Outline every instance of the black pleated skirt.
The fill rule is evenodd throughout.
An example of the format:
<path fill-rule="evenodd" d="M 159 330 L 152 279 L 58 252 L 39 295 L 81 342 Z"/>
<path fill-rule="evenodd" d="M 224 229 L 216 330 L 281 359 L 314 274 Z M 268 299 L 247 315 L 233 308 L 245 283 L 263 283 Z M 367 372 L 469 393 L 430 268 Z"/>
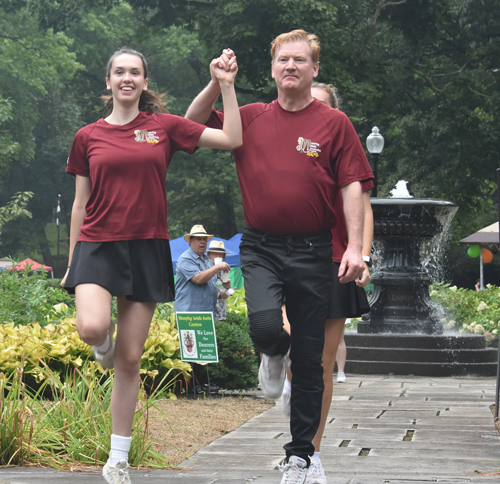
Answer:
<path fill-rule="evenodd" d="M 143 239 L 139 240 L 103 242 L 78 242 L 75 247 L 68 276 L 64 287 L 70 294 L 74 294 L 76 285 L 90 283 L 100 285 L 116 297 L 125 297 L 129 300 L 140 302 L 166 302 L 173 301 L 175 297 L 173 270 L 169 242 L 165 239 Z"/>
<path fill-rule="evenodd" d="M 340 263 L 332 263 L 332 280 L 331 293 L 327 317 L 329 319 L 354 318 L 369 312 L 370 310 L 366 294 L 364 289 L 357 286 L 354 281 L 344 284 L 339 282 L 338 273 Z"/>

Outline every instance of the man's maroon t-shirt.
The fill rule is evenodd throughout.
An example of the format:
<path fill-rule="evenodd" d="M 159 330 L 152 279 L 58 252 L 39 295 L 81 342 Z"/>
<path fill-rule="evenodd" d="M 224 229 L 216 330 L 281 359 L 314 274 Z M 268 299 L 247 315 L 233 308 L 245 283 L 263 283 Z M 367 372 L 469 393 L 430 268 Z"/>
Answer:
<path fill-rule="evenodd" d="M 276 100 L 269 104 L 254 103 L 240 108 L 243 127 L 243 146 L 234 151 L 246 224 L 262 231 L 277 234 L 298 234 L 329 230 L 335 226 L 334 207 L 339 189 L 353 182 L 371 179 L 373 175 L 356 132 L 345 114 L 315 100 L 305 108 L 296 112 L 285 111 Z M 207 124 L 212 127 L 222 128 L 223 113 L 215 110 Z"/>
<path fill-rule="evenodd" d="M 174 153 L 181 150 L 192 154 L 202 133 L 206 127 L 177 116 L 166 114 L 148 114 L 142 111 L 134 120 L 123 126 L 109 124 L 103 118 L 79 130 L 76 135 L 70 153 L 66 170 L 69 174 L 91 177 L 92 189 L 86 208 L 86 215 L 77 241 L 98 242 L 156 238 L 168 240 L 166 191 L 165 184 L 167 169 Z"/>
<path fill-rule="evenodd" d="M 341 194 L 337 197 L 337 202 L 334 208 L 335 215 L 337 222 L 335 228 L 331 230 L 332 236 L 332 243 L 333 261 L 340 263 L 348 244 L 348 235 L 344 212 L 344 206 Z M 362 182 L 362 191 L 365 192 L 371 190 L 374 186 L 373 180 Z"/>

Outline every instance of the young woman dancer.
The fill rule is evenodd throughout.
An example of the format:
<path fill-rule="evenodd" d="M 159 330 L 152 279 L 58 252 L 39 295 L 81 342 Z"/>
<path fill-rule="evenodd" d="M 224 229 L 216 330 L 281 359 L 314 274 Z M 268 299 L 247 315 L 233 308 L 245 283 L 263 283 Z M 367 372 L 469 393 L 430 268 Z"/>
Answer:
<path fill-rule="evenodd" d="M 102 474 L 107 483 L 130 483 L 128 459 L 133 419 L 140 385 L 139 372 L 142 353 L 157 302 L 165 302 L 174 300 L 174 283 L 167 228 L 166 171 L 175 152 L 180 150 L 191 153 L 198 147 L 233 150 L 242 144 L 241 122 L 234 87 L 237 64 L 232 62 L 229 70 L 222 69 L 219 59 L 212 60 L 213 72 L 220 82 L 226 115 L 222 130 L 211 129 L 180 117 L 167 114 L 160 95 L 148 90 L 148 67 L 145 57 L 134 49 L 122 48 L 110 57 L 107 67 L 106 87 L 111 93 L 105 107 L 105 117 L 79 130 L 73 142 L 66 171 L 76 177 L 76 191 L 72 212 L 68 269 L 61 285 L 76 297 L 77 329 L 83 341 L 92 346 L 95 359 L 105 368 L 115 367 L 111 404 L 112 423 L 111 452 Z M 111 318 L 111 299 L 116 296 L 118 311 L 116 343 L 112 340 L 116 325 Z"/>
<path fill-rule="evenodd" d="M 322 402 L 321 421 L 313 441 L 315 453 L 311 458 L 311 462 L 307 476 L 306 484 L 327 484 L 327 479 L 320 458 L 320 446 L 333 394 L 333 372 L 339 343 L 343 338 L 346 318 L 358 317 L 370 310 L 364 289 L 370 278 L 369 267 L 372 263 L 370 258 L 373 234 L 373 216 L 370 201 L 369 189 L 373 188 L 372 180 L 362 183 L 365 212 L 363 239 L 363 258 L 365 262 L 365 269 L 359 280 L 345 284 L 340 283 L 337 275 L 342 256 L 347 247 L 347 232 L 343 210 L 342 197 L 338 197 L 334 210 L 338 225 L 332 231 L 333 267 L 333 279 L 328 317 L 325 327 L 325 342 L 323 352 L 323 364 L 324 390 Z M 313 82 L 311 92 L 314 98 L 334 108 L 340 108 L 335 86 Z M 287 375 L 282 396 L 282 408 L 285 414 L 290 415 L 291 381 L 292 376 L 289 365 L 286 366 Z M 284 329 L 289 332 L 290 328 L 284 305 L 283 309 Z"/>

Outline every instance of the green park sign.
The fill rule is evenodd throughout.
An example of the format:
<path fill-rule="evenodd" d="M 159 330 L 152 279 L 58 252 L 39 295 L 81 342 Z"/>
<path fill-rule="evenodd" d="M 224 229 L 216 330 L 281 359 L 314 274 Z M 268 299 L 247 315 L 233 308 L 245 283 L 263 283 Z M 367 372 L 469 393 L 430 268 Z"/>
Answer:
<path fill-rule="evenodd" d="M 177 312 L 176 317 L 180 343 L 182 361 L 204 363 L 219 362 L 218 356 L 216 336 L 213 316 L 213 312 Z"/>

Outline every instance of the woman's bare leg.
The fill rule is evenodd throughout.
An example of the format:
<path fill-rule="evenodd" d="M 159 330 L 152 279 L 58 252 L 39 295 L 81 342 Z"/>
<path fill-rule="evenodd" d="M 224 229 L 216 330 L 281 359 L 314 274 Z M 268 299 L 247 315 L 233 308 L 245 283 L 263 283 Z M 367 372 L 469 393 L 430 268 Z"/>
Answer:
<path fill-rule="evenodd" d="M 156 303 L 145 303 L 129 301 L 124 298 L 118 298 L 118 310 L 117 333 L 114 358 L 115 364 L 115 371 L 111 402 L 111 409 L 113 424 L 113 434 L 126 437 L 131 435 L 132 426 L 140 385 L 139 371 L 144 345 L 147 338 Z"/>
<path fill-rule="evenodd" d="M 344 337 L 345 327 L 344 325 L 344 330 L 342 331 L 342 335 L 341 340 L 338 347 L 336 360 L 337 362 L 337 368 L 339 372 L 344 372 L 345 368 L 346 358 L 346 352 L 347 354 L 345 341 Z"/>
<path fill-rule="evenodd" d="M 101 345 L 105 340 L 109 331 L 111 320 L 111 302 L 112 296 L 106 289 L 96 284 L 80 284 L 75 287 L 76 321 L 76 327 L 81 339 L 86 343 L 90 345 Z"/>
<path fill-rule="evenodd" d="M 320 424 L 312 442 L 315 448 L 316 452 L 319 452 L 329 410 L 331 405 L 333 393 L 333 373 L 338 345 L 343 333 L 345 322 L 345 318 L 340 319 L 327 319 L 325 327 L 325 341 L 323 353 L 323 368 L 324 388 Z"/>

